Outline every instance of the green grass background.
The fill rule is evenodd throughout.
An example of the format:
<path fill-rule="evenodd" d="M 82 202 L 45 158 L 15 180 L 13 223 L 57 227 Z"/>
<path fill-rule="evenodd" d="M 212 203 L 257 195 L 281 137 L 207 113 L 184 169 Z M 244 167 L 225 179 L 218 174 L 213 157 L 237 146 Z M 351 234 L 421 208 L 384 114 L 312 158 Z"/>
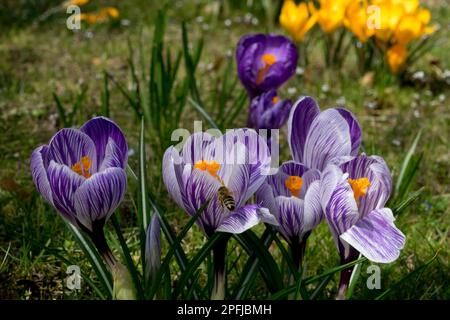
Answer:
<path fill-rule="evenodd" d="M 155 13 L 160 3 L 156 1 L 93 1 L 85 9 L 94 10 L 102 6 L 115 5 L 120 11 L 120 20 L 114 23 L 91 26 L 84 25 L 78 33 L 65 28 L 65 12 L 58 12 L 42 20 L 42 13 L 62 3 L 56 0 L 19 2 L 7 0 L 0 3 L 0 299 L 97 299 L 91 287 L 84 282 L 81 291 L 70 292 L 64 287 L 65 271 L 70 261 L 79 264 L 84 272 L 95 277 L 82 253 L 56 212 L 39 197 L 32 182 L 29 169 L 29 159 L 33 149 L 46 142 L 62 126 L 52 95 L 56 91 L 63 104 L 71 105 L 82 88 L 86 88 L 86 97 L 75 117 L 75 124 L 79 125 L 100 111 L 103 83 L 103 70 L 107 71 L 126 84 L 131 83 L 127 60 L 129 56 L 127 42 L 142 43 L 144 57 L 149 57 Z M 450 123 L 450 84 L 434 82 L 433 73 L 450 69 L 450 39 L 449 24 L 450 8 L 445 0 L 423 2 L 432 10 L 432 20 L 440 24 L 439 38 L 434 47 L 411 68 L 411 72 L 423 70 L 428 76 L 423 83 L 402 84 L 387 75 L 366 84 L 356 70 L 354 56 L 350 56 L 341 72 L 324 68 L 320 43 L 310 43 L 310 61 L 302 74 L 294 76 L 280 91 L 280 96 L 294 98 L 305 93 L 316 98 L 322 108 L 343 104 L 358 116 L 363 129 L 363 148 L 365 152 L 384 156 L 396 178 L 408 148 L 420 128 L 424 130 L 418 149 L 424 157 L 411 190 L 426 188 L 421 198 L 397 217 L 397 225 L 407 236 L 406 246 L 397 262 L 381 266 L 382 290 L 368 290 L 365 285 L 367 262 L 363 267 L 362 276 L 354 295 L 354 299 L 371 299 L 387 288 L 393 286 L 388 299 L 446 299 L 450 297 L 449 281 Z M 217 111 L 210 103 L 220 83 L 226 63 L 233 55 L 238 38 L 248 32 L 283 32 L 272 20 L 273 12 L 266 12 L 257 4 L 251 12 L 244 6 L 230 0 L 223 11 L 218 12 L 217 1 L 178 1 L 171 2 L 168 14 L 167 47 L 181 48 L 181 22 L 186 19 L 191 41 L 204 37 L 205 45 L 197 72 L 201 96 L 208 106 L 208 112 L 214 116 Z M 305 260 L 308 275 L 313 275 L 336 265 L 338 256 L 327 226 L 324 222 L 310 237 Z M 111 118 L 124 129 L 130 148 L 137 150 L 138 123 L 127 102 L 117 90 L 111 88 Z M 188 218 L 170 202 L 160 180 L 160 158 L 148 150 L 148 160 L 152 190 L 170 211 L 166 213 L 178 232 Z M 126 197 L 118 215 L 128 243 L 138 259 L 138 239 L 135 213 L 136 186 L 131 182 Z M 182 244 L 189 256 L 206 241 L 195 226 Z M 193 120 L 203 120 L 191 106 L 186 106 L 183 116 L 183 127 L 193 131 Z M 320 298 L 333 298 L 338 280 L 336 276 Z M 261 279 L 252 291 L 252 297 L 260 297 L 265 290 Z M 425 269 L 405 279 L 406 275 L 419 268 L 436 255 L 436 259 Z M 247 110 L 243 110 L 233 127 L 245 126 Z M 237 257 L 242 250 L 232 242 L 229 247 L 230 257 Z M 136 168 L 136 156 L 130 156 L 130 165 Z M 285 143 L 282 154 L 286 161 L 289 157 Z M 237 276 L 236 272 L 229 275 L 229 283 Z M 274 245 L 272 254 L 281 257 Z"/>

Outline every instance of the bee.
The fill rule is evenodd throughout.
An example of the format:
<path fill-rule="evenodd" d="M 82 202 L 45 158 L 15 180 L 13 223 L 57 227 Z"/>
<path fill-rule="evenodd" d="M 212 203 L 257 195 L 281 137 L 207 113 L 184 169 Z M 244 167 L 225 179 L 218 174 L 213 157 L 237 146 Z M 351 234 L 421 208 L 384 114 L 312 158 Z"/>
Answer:
<path fill-rule="evenodd" d="M 231 192 L 223 183 L 222 185 L 218 190 L 218 199 L 222 206 L 229 210 L 230 211 L 234 211 L 236 204 Z"/>

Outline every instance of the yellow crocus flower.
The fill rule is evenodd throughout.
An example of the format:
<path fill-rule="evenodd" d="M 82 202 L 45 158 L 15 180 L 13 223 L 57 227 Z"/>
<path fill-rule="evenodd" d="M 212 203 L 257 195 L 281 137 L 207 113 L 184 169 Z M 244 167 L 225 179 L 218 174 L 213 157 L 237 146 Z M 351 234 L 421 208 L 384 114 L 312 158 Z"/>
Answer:
<path fill-rule="evenodd" d="M 404 64 L 406 62 L 407 54 L 408 54 L 406 46 L 402 44 L 396 44 L 387 50 L 386 54 L 388 63 L 391 71 L 396 74 Z"/>
<path fill-rule="evenodd" d="M 379 8 L 379 26 L 375 30 L 375 37 L 379 40 L 384 42 L 388 42 L 391 38 L 398 24 L 401 19 L 405 14 L 405 10 L 403 5 L 394 3 L 390 1 L 384 1 L 376 4 Z"/>
<path fill-rule="evenodd" d="M 346 9 L 351 0 L 320 0 L 320 8 L 318 12 L 318 22 L 321 27 L 325 33 L 331 33 L 341 26 L 343 25 Z"/>
<path fill-rule="evenodd" d="M 427 26 L 430 20 L 431 16 L 430 12 L 425 9 L 421 9 L 414 14 L 412 14 L 403 16 L 399 22 L 394 33 L 394 38 L 395 42 L 401 44 L 406 45 L 411 41 L 419 38 L 430 33 L 434 32 L 435 28 Z"/>
<path fill-rule="evenodd" d="M 283 4 L 279 18 L 280 24 L 297 42 L 303 40 L 305 35 L 315 24 L 317 20 L 317 14 L 313 4 L 309 2 L 307 4 L 303 2 L 297 5 L 295 3 L 293 0 L 286 0 Z"/>
<path fill-rule="evenodd" d="M 351 2 L 348 6 L 345 13 L 344 23 L 345 27 L 352 31 L 359 40 L 363 43 L 367 41 L 375 32 L 375 28 L 369 28 L 368 23 L 368 11 L 367 13 L 368 4 L 366 0 L 357 0 Z"/>

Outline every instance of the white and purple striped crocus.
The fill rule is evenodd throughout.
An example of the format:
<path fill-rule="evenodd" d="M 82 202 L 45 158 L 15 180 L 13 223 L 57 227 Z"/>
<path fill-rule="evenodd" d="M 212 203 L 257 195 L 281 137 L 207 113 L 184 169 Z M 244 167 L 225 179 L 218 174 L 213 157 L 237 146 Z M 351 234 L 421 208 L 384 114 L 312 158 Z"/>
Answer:
<path fill-rule="evenodd" d="M 321 112 L 315 100 L 307 96 L 303 96 L 297 101 L 292 108 L 288 121 L 288 141 L 292 156 L 294 160 L 303 164 L 310 169 L 316 169 L 321 171 L 337 157 L 348 156 L 357 156 L 362 138 L 362 132 L 356 117 L 349 111 L 343 108 L 333 108 L 327 109 Z"/>
<path fill-rule="evenodd" d="M 275 217 L 279 224 L 278 230 L 288 242 L 292 252 L 294 262 L 297 268 L 301 265 L 306 245 L 307 239 L 311 232 L 321 221 L 323 217 L 319 192 L 320 188 L 320 172 L 315 169 L 309 169 L 303 165 L 294 161 L 288 161 L 281 165 L 276 174 L 269 176 L 257 192 L 256 195 L 257 202 L 268 209 Z"/>
<path fill-rule="evenodd" d="M 206 236 L 210 236 L 217 231 L 232 233 L 241 233 L 262 221 L 275 222 L 269 213 L 258 205 L 252 204 L 246 205 L 246 201 L 254 194 L 264 181 L 270 166 L 270 157 L 266 143 L 257 133 L 249 129 L 238 129 L 229 131 L 220 137 L 214 137 L 210 134 L 201 132 L 195 133 L 188 138 L 180 152 L 173 147 L 167 148 L 163 160 L 163 179 L 169 193 L 175 202 L 186 212 L 192 216 L 198 211 L 205 202 L 210 201 L 200 216 L 197 223 Z M 234 200 L 235 206 L 233 211 L 228 210 L 219 199 L 219 189 L 223 186 L 227 187 Z"/>
<path fill-rule="evenodd" d="M 33 180 L 38 190 L 46 201 L 56 208 L 67 221 L 86 231 L 92 232 L 97 228 L 102 228 L 105 222 L 121 202 L 126 190 L 126 174 L 124 169 L 127 163 L 128 149 L 125 138 L 120 128 L 112 121 L 103 117 L 96 117 L 86 123 L 79 129 L 66 128 L 59 131 L 53 136 L 48 145 L 44 145 L 35 149 L 32 155 L 30 164 Z"/>
<path fill-rule="evenodd" d="M 262 93 L 279 87 L 294 75 L 298 58 L 298 53 L 295 44 L 283 35 L 261 34 L 243 36 L 238 43 L 236 53 L 237 67 L 239 78 L 249 94 L 250 98 L 260 95 Z"/>
<path fill-rule="evenodd" d="M 335 159 L 335 165 L 329 165 L 322 174 L 321 187 L 322 206 L 341 258 L 341 264 L 345 264 L 357 259 L 360 253 L 371 261 L 378 263 L 390 263 L 397 259 L 405 242 L 405 236 L 394 224 L 394 217 L 391 209 L 384 207 L 391 193 L 392 185 L 391 174 L 384 160 L 377 156 L 368 156 L 364 155 L 353 157 L 344 157 Z M 342 270 L 338 297 L 343 298 L 349 283 L 353 268 Z"/>

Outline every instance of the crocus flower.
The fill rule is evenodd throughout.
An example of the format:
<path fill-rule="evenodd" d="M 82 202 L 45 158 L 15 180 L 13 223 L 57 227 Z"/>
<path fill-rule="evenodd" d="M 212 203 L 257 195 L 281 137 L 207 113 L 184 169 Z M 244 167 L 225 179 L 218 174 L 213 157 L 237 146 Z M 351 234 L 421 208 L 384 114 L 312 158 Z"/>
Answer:
<path fill-rule="evenodd" d="M 282 7 L 279 19 L 281 26 L 293 37 L 296 42 L 303 41 L 305 35 L 315 24 L 317 20 L 317 13 L 315 8 L 312 2 L 306 3 L 302 2 L 297 5 L 294 0 L 285 0 Z"/>
<path fill-rule="evenodd" d="M 368 2 L 365 0 L 357 0 L 350 3 L 346 9 L 345 14 L 344 23 L 345 27 L 351 31 L 358 38 L 360 42 L 365 43 L 370 37 L 374 35 L 375 31 L 375 26 L 370 26 L 368 19 L 369 18 L 368 11 Z"/>
<path fill-rule="evenodd" d="M 342 157 L 334 160 L 335 165 L 329 165 L 323 173 L 320 186 L 321 186 L 322 207 L 332 233 L 341 258 L 341 264 L 345 264 L 357 259 L 360 253 L 373 262 L 382 263 L 389 263 L 394 261 L 398 258 L 400 251 L 404 246 L 405 236 L 394 224 L 394 217 L 391 209 L 384 207 L 391 193 L 392 185 L 391 174 L 384 160 L 377 156 L 367 156 L 363 154 L 356 157 Z M 353 268 L 342 270 L 338 297 L 343 298 L 349 283 Z"/>
<path fill-rule="evenodd" d="M 175 202 L 192 217 L 205 204 L 207 204 L 197 220 L 197 224 L 206 235 L 211 236 L 216 232 L 235 233 L 242 233 L 260 222 L 278 224 L 267 210 L 258 205 L 252 204 L 246 205 L 246 201 L 252 196 L 265 180 L 270 164 L 270 158 L 265 141 L 252 130 L 244 129 L 228 131 L 226 134 L 216 138 L 207 133 L 195 133 L 188 138 L 180 153 L 173 147 L 169 147 L 164 154 L 163 163 L 163 179 L 169 193 Z M 218 244 L 213 248 L 215 281 L 212 295 L 212 299 L 224 299 L 224 268 L 227 238 Z"/>
<path fill-rule="evenodd" d="M 428 26 L 430 21 L 431 17 L 430 11 L 425 9 L 421 9 L 413 14 L 406 15 L 401 18 L 396 27 L 393 34 L 394 42 L 398 44 L 406 45 L 414 39 L 418 39 L 431 33 L 435 31 L 435 27 Z"/>
<path fill-rule="evenodd" d="M 195 133 L 188 138 L 180 153 L 173 147 L 167 148 L 163 160 L 163 179 L 169 193 L 175 202 L 185 211 L 192 216 L 209 200 L 208 204 L 198 219 L 197 223 L 206 236 L 210 236 L 217 231 L 233 233 L 240 233 L 252 227 L 262 220 L 272 217 L 264 210 L 260 210 L 260 206 L 251 204 L 246 206 L 246 201 L 251 197 L 264 181 L 270 165 L 270 158 L 265 141 L 252 130 L 246 129 L 231 130 L 224 135 L 216 138 L 207 133 Z M 228 208 L 220 201 L 219 190 L 223 185 L 227 188 L 234 201 L 234 208 Z"/>
<path fill-rule="evenodd" d="M 251 99 L 248 122 L 248 126 L 255 129 L 278 129 L 282 127 L 287 120 L 292 103 L 289 99 L 283 101 L 280 99 L 275 90 L 271 90 Z"/>
<path fill-rule="evenodd" d="M 350 1 L 351 0 L 320 0 L 320 8 L 318 11 L 318 15 L 317 20 L 322 29 L 326 33 L 332 33 L 338 28 L 343 25 L 346 8 Z"/>
<path fill-rule="evenodd" d="M 299 162 L 311 169 L 316 169 L 322 171 L 335 157 L 348 156 L 350 155 L 357 156 L 362 137 L 361 129 L 355 116 L 349 111 L 343 108 L 334 108 L 325 110 L 321 112 L 314 99 L 310 97 L 306 96 L 300 98 L 294 105 L 291 110 L 288 122 L 288 141 L 293 159 L 294 161 Z"/>
<path fill-rule="evenodd" d="M 407 59 L 408 53 L 407 47 L 401 44 L 396 44 L 387 50 L 386 55 L 390 70 L 394 73 L 397 73 L 404 65 Z"/>
<path fill-rule="evenodd" d="M 251 98 L 271 89 L 276 89 L 288 80 L 295 73 L 298 57 L 296 46 L 286 37 L 279 35 L 273 35 L 258 34 L 254 35 L 247 35 L 241 38 L 237 46 L 236 55 L 238 74 L 241 81 L 248 92 Z"/>
<path fill-rule="evenodd" d="M 66 128 L 61 130 L 54 135 L 48 144 L 37 148 L 32 153 L 30 166 L 33 180 L 38 190 L 46 201 L 52 205 L 61 215 L 67 221 L 85 232 L 93 241 L 112 274 L 114 284 L 113 297 L 117 299 L 135 299 L 134 285 L 128 272 L 114 257 L 106 241 L 103 230 L 105 223 L 123 199 L 126 189 L 127 177 L 124 169 L 127 163 L 128 147 L 124 136 L 120 128 L 112 121 L 103 117 L 96 117 L 86 123 L 79 129 Z"/>
<path fill-rule="evenodd" d="M 321 221 L 323 216 L 322 211 L 319 193 L 320 187 L 319 183 L 320 177 L 320 172 L 315 169 L 309 169 L 303 165 L 294 161 L 288 161 L 281 165 L 276 174 L 269 176 L 257 192 L 256 195 L 257 202 L 269 209 L 270 213 L 274 215 L 279 224 L 278 230 L 286 240 L 291 248 L 294 262 L 298 268 L 301 264 L 303 257 L 307 239 L 312 229 L 316 227 Z"/>
<path fill-rule="evenodd" d="M 124 169 L 127 163 L 127 152 L 128 148 L 123 133 L 115 123 L 105 117 L 97 117 L 87 122 L 79 129 L 66 128 L 61 130 L 54 135 L 48 144 L 35 149 L 32 155 L 30 164 L 33 180 L 38 190 L 46 201 L 52 205 L 67 221 L 85 231 L 92 232 L 101 228 L 123 199 L 126 188 L 126 174 Z"/>

